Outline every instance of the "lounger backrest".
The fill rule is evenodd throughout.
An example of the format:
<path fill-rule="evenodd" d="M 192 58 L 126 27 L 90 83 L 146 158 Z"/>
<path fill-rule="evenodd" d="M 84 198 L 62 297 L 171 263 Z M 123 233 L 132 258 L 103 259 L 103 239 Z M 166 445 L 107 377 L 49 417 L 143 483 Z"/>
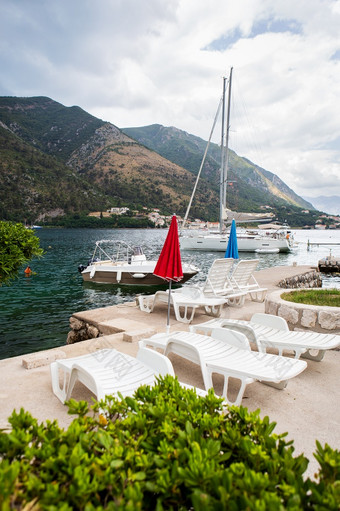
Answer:
<path fill-rule="evenodd" d="M 259 261 L 257 258 L 252 260 L 241 260 L 236 266 L 231 276 L 232 281 L 236 283 L 239 286 L 247 286 L 251 278 L 253 273 L 258 265 Z"/>
<path fill-rule="evenodd" d="M 270 315 L 270 314 L 259 313 L 255 313 L 251 318 L 251 323 L 252 323 L 284 331 L 288 332 L 289 328 L 287 323 L 285 319 L 279 316 Z"/>
<path fill-rule="evenodd" d="M 220 340 L 232 346 L 249 351 L 251 350 L 249 342 L 246 336 L 242 333 L 234 330 L 230 330 L 222 327 L 217 327 L 212 330 L 211 335 L 212 339 Z"/>
<path fill-rule="evenodd" d="M 167 357 L 160 353 L 154 350 L 144 347 L 140 346 L 136 358 L 154 370 L 161 375 L 164 376 L 168 374 L 172 376 L 175 376 L 174 370 L 171 361 Z"/>
<path fill-rule="evenodd" d="M 217 294 L 225 289 L 227 282 L 228 284 L 230 272 L 235 260 L 231 258 L 224 258 L 222 259 L 216 259 L 213 263 L 209 270 L 208 275 L 203 288 L 203 293 L 206 295 L 213 294 Z"/>

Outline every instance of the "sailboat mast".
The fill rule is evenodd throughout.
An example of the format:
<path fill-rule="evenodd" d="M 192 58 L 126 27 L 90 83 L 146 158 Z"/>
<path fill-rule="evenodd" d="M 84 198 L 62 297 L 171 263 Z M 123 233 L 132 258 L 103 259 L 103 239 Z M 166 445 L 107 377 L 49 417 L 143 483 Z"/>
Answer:
<path fill-rule="evenodd" d="M 230 72 L 229 79 L 228 96 L 227 119 L 226 127 L 227 125 L 226 134 L 226 147 L 225 151 L 224 170 L 223 193 L 223 207 L 226 208 L 227 185 L 227 179 L 229 160 L 229 139 L 230 121 L 231 99 L 232 76 L 233 71 L 233 67 L 231 67 Z"/>
<path fill-rule="evenodd" d="M 231 94 L 232 76 L 233 68 L 231 68 L 230 71 L 228 83 L 228 96 L 227 109 L 226 132 L 225 136 L 225 105 L 226 87 L 226 83 L 227 79 L 223 77 L 223 98 L 221 130 L 221 158 L 220 181 L 220 222 L 219 220 L 220 228 L 220 235 L 223 231 L 223 220 L 225 217 L 226 200 L 227 190 L 227 178 L 229 157 L 229 153 L 228 149 L 229 141 L 230 116 L 231 100 Z"/>
<path fill-rule="evenodd" d="M 220 234 L 222 234 L 223 226 L 223 215 L 224 217 L 223 206 L 224 201 L 223 194 L 224 182 L 225 152 L 224 137 L 225 139 L 224 130 L 225 104 L 226 80 L 225 76 L 223 79 L 222 106 L 222 110 L 221 133 L 221 157 L 220 180 L 220 209 L 219 224 L 219 228 Z"/>

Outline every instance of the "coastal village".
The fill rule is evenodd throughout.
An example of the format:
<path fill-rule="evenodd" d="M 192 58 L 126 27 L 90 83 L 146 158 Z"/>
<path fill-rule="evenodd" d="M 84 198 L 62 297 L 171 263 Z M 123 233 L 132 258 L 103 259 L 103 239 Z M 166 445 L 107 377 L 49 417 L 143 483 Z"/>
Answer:
<path fill-rule="evenodd" d="M 123 216 L 129 214 L 137 218 L 143 218 L 147 217 L 157 228 L 165 228 L 170 225 L 172 216 L 168 216 L 160 214 L 160 210 L 156 207 L 150 211 L 147 207 L 143 207 L 143 211 L 131 210 L 127 207 L 113 207 L 105 211 L 98 211 L 89 213 L 89 216 L 98 218 L 105 217 L 109 217 L 113 215 Z M 325 213 L 321 213 L 314 226 L 314 228 L 319 230 L 332 229 L 340 229 L 340 215 L 330 215 Z M 219 222 L 206 222 L 200 219 L 188 220 L 186 222 L 186 228 L 194 230 L 210 230 L 214 231 L 219 229 Z M 184 220 L 180 215 L 176 215 L 180 226 Z M 269 211 L 271 210 L 270 206 L 262 206 L 262 209 Z M 309 210 L 301 210 L 301 214 L 309 214 Z M 309 229 L 312 227 L 306 224 L 305 228 Z"/>

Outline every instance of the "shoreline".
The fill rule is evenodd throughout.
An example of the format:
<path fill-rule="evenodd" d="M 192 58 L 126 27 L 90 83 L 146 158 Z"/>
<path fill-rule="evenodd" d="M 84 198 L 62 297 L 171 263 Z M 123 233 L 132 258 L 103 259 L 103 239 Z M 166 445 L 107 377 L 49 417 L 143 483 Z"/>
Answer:
<path fill-rule="evenodd" d="M 166 305 L 161 305 L 150 315 L 139 310 L 134 301 L 129 303 L 74 313 L 74 317 L 83 318 L 106 325 L 107 331 L 101 337 L 30 354 L 0 360 L 0 428 L 8 427 L 8 418 L 15 408 L 18 412 L 21 407 L 30 412 L 39 422 L 57 419 L 60 426 L 66 428 L 72 420 L 65 407 L 52 392 L 49 364 L 56 358 L 72 357 L 109 347 L 113 347 L 124 353 L 135 356 L 138 350 L 138 340 L 141 336 L 148 337 L 157 332 L 165 331 L 166 321 Z M 269 416 L 271 422 L 276 421 L 275 433 L 289 432 L 287 438 L 294 440 L 295 454 L 304 453 L 311 462 L 305 474 L 312 477 L 318 465 L 312 454 L 316 449 L 315 440 L 319 440 L 322 444 L 327 443 L 335 449 L 340 445 L 340 410 L 333 405 L 340 396 L 338 381 L 338 370 L 340 362 L 340 351 L 326 351 L 324 359 L 320 362 L 308 361 L 308 368 L 297 377 L 289 381 L 287 388 L 281 391 L 258 382 L 247 386 L 242 405 L 253 411 L 259 408 L 261 417 Z M 309 266 L 280 266 L 256 272 L 256 278 L 261 286 L 268 288 L 268 293 L 278 289 L 278 283 L 283 279 L 306 272 L 316 268 Z M 203 381 L 199 367 L 175 355 L 169 355 L 180 381 L 203 388 Z M 252 302 L 248 299 L 242 308 L 224 307 L 222 317 L 249 320 L 254 312 L 264 312 L 264 303 Z M 72 397 L 91 401 L 91 393 L 79 383 L 75 387 Z M 181 330 L 188 330 L 188 325 L 177 322 L 171 312 L 170 323 L 170 331 Z M 195 315 L 193 324 L 199 324 L 212 318 L 199 310 Z M 217 395 L 222 389 L 222 378 L 215 374 L 214 385 Z"/>

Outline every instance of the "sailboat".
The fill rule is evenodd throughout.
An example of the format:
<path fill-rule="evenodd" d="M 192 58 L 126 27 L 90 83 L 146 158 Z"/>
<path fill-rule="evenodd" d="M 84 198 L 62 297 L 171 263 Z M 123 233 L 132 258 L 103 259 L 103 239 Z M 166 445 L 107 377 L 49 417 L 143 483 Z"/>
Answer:
<path fill-rule="evenodd" d="M 220 251 L 225 252 L 227 247 L 229 235 L 224 224 L 230 224 L 234 218 L 237 223 L 242 223 L 269 221 L 273 219 L 273 213 L 245 213 L 232 211 L 226 207 L 227 178 L 228 168 L 230 115 L 231 95 L 231 91 L 233 68 L 230 69 L 229 79 L 223 77 L 223 94 L 216 114 L 211 132 L 197 177 L 193 192 L 181 227 L 180 242 L 181 249 L 186 250 L 213 251 Z M 215 233 L 195 233 L 183 234 L 186 223 L 197 186 L 200 177 L 216 123 L 222 108 L 221 150 L 220 189 L 219 231 Z M 264 253 L 287 252 L 291 251 L 293 240 L 290 231 L 280 226 L 276 231 L 271 230 L 258 232 L 257 230 L 237 232 L 238 248 L 238 252 L 251 252 Z M 226 134 L 224 129 L 225 121 L 225 110 L 227 81 L 228 83 L 228 93 L 226 127 Z"/>

